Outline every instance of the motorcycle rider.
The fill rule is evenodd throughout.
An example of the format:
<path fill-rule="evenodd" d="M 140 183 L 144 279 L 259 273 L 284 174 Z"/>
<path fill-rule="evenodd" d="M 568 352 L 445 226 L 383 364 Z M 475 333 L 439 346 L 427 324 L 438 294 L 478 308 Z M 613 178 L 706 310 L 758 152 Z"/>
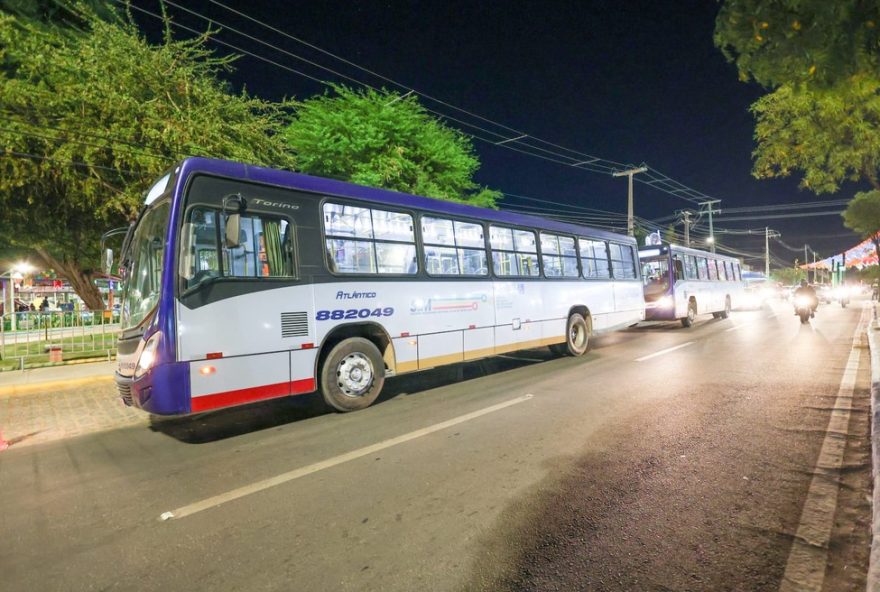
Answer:
<path fill-rule="evenodd" d="M 795 301 L 800 295 L 810 299 L 811 305 L 811 318 L 815 317 L 815 312 L 818 306 L 818 298 L 815 289 L 809 285 L 806 279 L 802 279 L 799 286 L 794 293 Z M 797 314 L 797 310 L 795 310 L 795 314 Z"/>

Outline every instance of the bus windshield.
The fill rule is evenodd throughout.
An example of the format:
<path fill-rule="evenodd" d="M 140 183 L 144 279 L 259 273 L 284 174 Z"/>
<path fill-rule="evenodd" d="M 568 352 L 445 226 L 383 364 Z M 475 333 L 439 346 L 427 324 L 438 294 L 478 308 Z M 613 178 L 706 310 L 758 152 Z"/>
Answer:
<path fill-rule="evenodd" d="M 668 291 L 669 287 L 669 276 L 668 259 L 664 257 L 662 258 L 650 259 L 642 261 L 642 274 L 644 286 L 644 291 L 646 298 L 654 296 L 658 297 Z"/>
<path fill-rule="evenodd" d="M 131 261 L 127 275 L 121 315 L 121 329 L 127 329 L 139 325 L 158 303 L 160 293 L 163 258 L 170 211 L 170 201 L 165 201 L 149 209 L 142 217 L 133 235 L 129 249 Z"/>

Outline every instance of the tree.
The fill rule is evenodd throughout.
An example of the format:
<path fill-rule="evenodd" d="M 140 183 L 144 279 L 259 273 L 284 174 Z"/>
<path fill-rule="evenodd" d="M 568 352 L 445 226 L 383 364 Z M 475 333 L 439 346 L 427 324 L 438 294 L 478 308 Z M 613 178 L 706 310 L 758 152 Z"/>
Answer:
<path fill-rule="evenodd" d="M 326 94 L 296 103 L 294 119 L 285 131 L 285 138 L 296 153 L 299 170 L 311 174 L 344 180 L 360 184 L 486 207 L 493 207 L 502 194 L 479 186 L 472 179 L 480 165 L 469 139 L 429 114 L 419 103 L 416 96 L 402 96 L 395 92 L 357 91 L 341 86 L 335 86 L 333 95 Z"/>
<path fill-rule="evenodd" d="M 736 64 L 741 81 L 754 80 L 765 87 L 772 88 L 785 84 L 805 84 L 817 87 L 831 87 L 858 74 L 877 73 L 880 65 L 880 2 L 864 0 L 725 0 L 717 14 L 714 41 L 728 59 Z"/>
<path fill-rule="evenodd" d="M 800 185 L 817 193 L 836 191 L 843 180 L 859 181 L 866 178 L 875 189 L 880 189 L 878 174 L 880 170 L 880 79 L 860 78 L 833 90 L 812 90 L 787 84 L 757 100 L 750 108 L 756 117 L 755 138 L 758 145 L 752 155 L 755 160 L 753 174 L 758 178 L 785 177 L 795 170 L 804 172 Z"/>
<path fill-rule="evenodd" d="M 716 19 L 715 42 L 729 60 L 736 64 L 741 81 L 753 80 L 774 91 L 753 103 L 752 110 L 757 119 L 754 175 L 759 178 L 784 177 L 796 170 L 804 173 L 801 186 L 817 193 L 836 191 L 843 180 L 868 180 L 876 189 L 880 154 L 880 3 L 862 0 L 725 0 Z"/>
<path fill-rule="evenodd" d="M 875 251 L 880 259 L 880 189 L 857 193 L 842 214 L 845 226 L 860 234 L 864 238 L 870 238 L 875 246 Z"/>
<path fill-rule="evenodd" d="M 92 279 L 99 260 L 99 237 L 105 230 L 125 224 L 137 214 L 144 189 L 177 159 L 187 155 L 214 156 L 279 167 L 292 167 L 294 160 L 285 142 L 275 132 L 290 122 L 286 104 L 270 104 L 242 92 L 234 95 L 217 76 L 230 70 L 233 57 L 217 58 L 204 47 L 209 33 L 193 40 L 175 41 L 167 33 L 164 43 L 151 46 L 124 16 L 104 21 L 93 13 L 81 13 L 82 27 L 68 28 L 0 11 L 0 180 L 0 247 L 26 247 L 68 281 L 90 309 L 103 309 L 103 302 Z"/>
<path fill-rule="evenodd" d="M 771 279 L 786 285 L 794 285 L 799 283 L 802 279 L 806 279 L 806 272 L 803 270 L 796 267 L 784 268 L 773 270 L 771 273 Z"/>

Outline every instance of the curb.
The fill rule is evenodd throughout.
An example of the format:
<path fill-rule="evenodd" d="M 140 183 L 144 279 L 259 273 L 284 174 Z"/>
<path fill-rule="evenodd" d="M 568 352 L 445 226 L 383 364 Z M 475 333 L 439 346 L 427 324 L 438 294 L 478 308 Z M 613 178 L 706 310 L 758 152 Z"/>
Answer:
<path fill-rule="evenodd" d="M 57 380 L 37 382 L 0 387 L 0 397 L 8 397 L 29 394 L 55 388 L 67 388 L 102 382 L 112 381 L 114 376 L 90 376 L 86 377 L 66 380 Z"/>
<path fill-rule="evenodd" d="M 871 592 L 880 592 L 880 470 L 880 429 L 878 425 L 880 421 L 880 349 L 878 341 L 880 337 L 875 335 L 880 328 L 880 321 L 877 316 L 877 307 L 872 302 L 873 318 L 867 330 L 868 341 L 870 350 L 871 368 L 871 441 L 872 481 L 873 486 L 872 499 L 872 529 L 871 546 L 866 585 L 866 591 Z"/>

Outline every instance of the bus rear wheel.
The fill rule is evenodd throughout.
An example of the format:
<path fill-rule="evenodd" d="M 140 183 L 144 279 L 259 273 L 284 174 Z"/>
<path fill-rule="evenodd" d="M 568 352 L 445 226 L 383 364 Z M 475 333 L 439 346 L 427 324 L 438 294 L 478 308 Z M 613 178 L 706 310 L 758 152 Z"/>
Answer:
<path fill-rule="evenodd" d="M 359 410 L 367 407 L 374 402 L 382 390 L 385 374 L 384 364 L 381 354 L 376 346 L 368 340 L 360 337 L 352 337 L 344 340 L 333 347 L 325 359 L 321 369 L 321 390 L 324 401 L 337 411 L 344 412 Z"/>
<path fill-rule="evenodd" d="M 578 313 L 573 313 L 569 318 L 567 323 L 566 342 L 561 344 L 556 344 L 549 346 L 552 352 L 558 355 L 566 355 L 576 357 L 583 355 L 588 349 L 589 345 L 590 335 L 589 325 L 582 315 Z"/>

